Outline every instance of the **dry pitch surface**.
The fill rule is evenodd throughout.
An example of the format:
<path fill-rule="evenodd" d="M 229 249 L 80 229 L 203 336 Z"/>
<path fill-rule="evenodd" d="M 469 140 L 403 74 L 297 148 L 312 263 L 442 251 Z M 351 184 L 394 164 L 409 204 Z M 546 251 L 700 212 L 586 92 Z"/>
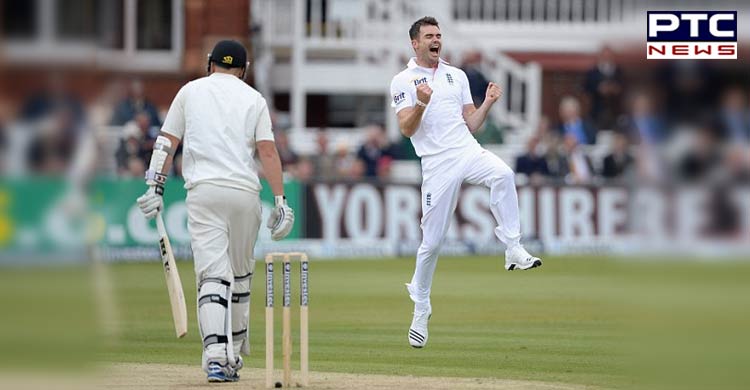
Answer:
<path fill-rule="evenodd" d="M 311 372 L 309 389 L 464 389 L 543 390 L 579 390 L 596 388 L 568 384 L 484 378 L 454 378 L 397 376 L 354 374 Z M 242 379 L 238 383 L 210 384 L 206 382 L 205 375 L 198 367 L 182 365 L 148 364 L 114 364 L 106 369 L 106 381 L 98 386 L 115 389 L 203 389 L 207 388 L 236 389 L 264 389 L 265 370 L 245 367 L 241 372 Z M 278 370 L 277 378 L 281 378 L 282 373 Z"/>

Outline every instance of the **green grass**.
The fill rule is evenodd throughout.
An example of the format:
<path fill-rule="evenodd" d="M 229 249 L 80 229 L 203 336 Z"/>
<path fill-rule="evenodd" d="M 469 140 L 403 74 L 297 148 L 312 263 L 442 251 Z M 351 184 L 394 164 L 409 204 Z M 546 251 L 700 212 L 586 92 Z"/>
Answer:
<path fill-rule="evenodd" d="M 549 257 L 542 268 L 525 272 L 505 272 L 497 257 L 447 258 L 440 259 L 433 287 L 429 345 L 420 351 L 409 347 L 406 338 L 412 307 L 404 288 L 413 271 L 413 259 L 312 261 L 310 275 L 310 367 L 317 371 L 426 376 L 483 377 L 561 382 L 606 387 L 621 387 L 633 382 L 632 375 L 658 358 L 678 362 L 696 345 L 713 345 L 701 360 L 688 359 L 674 369 L 707 367 L 709 362 L 725 368 L 720 359 L 731 360 L 738 368 L 748 365 L 746 329 L 750 326 L 750 276 L 750 264 L 742 262 L 716 263 L 678 263 L 674 260 L 624 261 L 608 258 Z M 158 263 L 115 264 L 109 267 L 117 308 L 118 334 L 99 349 L 99 359 L 112 362 L 146 362 L 199 365 L 201 351 L 195 315 L 195 286 L 191 262 L 178 262 L 188 303 L 189 333 L 184 340 L 175 340 L 163 274 Z M 251 317 L 251 342 L 253 353 L 246 363 L 255 368 L 264 366 L 264 268 L 259 262 L 253 282 Z M 276 355 L 280 365 L 280 272 L 277 272 Z M 293 270 L 293 310 L 295 354 L 297 346 L 297 267 Z M 747 379 L 747 374 L 739 374 L 737 381 Z M 654 370 L 671 379 L 664 371 Z"/>

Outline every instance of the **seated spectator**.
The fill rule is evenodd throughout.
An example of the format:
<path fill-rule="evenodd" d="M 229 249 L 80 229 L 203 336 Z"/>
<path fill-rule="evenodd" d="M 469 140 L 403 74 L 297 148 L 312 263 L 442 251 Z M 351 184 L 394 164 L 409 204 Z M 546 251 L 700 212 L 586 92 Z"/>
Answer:
<path fill-rule="evenodd" d="M 85 120 L 85 114 L 83 105 L 78 97 L 73 94 L 68 88 L 68 83 L 65 77 L 59 73 L 53 72 L 47 77 L 45 86 L 26 100 L 21 109 L 20 117 L 21 121 L 30 122 L 36 122 L 46 120 L 64 111 L 69 116 L 72 121 L 72 128 L 76 130 L 82 126 Z"/>
<path fill-rule="evenodd" d="M 391 179 L 393 158 L 389 156 L 384 156 L 378 161 L 377 168 L 377 179 L 382 182 L 389 182 Z"/>
<path fill-rule="evenodd" d="M 352 164 L 346 176 L 350 180 L 363 180 L 366 176 L 366 171 L 367 167 L 365 162 L 362 160 L 357 158 L 352 161 Z"/>
<path fill-rule="evenodd" d="M 121 176 L 137 178 L 143 177 L 145 172 L 147 168 L 142 159 L 136 155 L 130 155 L 127 159 L 126 165 L 127 165 L 124 171 L 121 171 Z"/>
<path fill-rule="evenodd" d="M 291 149 L 286 131 L 281 130 L 274 132 L 275 143 L 279 154 L 284 170 L 292 172 L 296 169 L 296 165 L 299 159 L 298 155 Z"/>
<path fill-rule="evenodd" d="M 300 157 L 296 165 L 296 169 L 294 173 L 294 177 L 298 180 L 305 182 L 309 182 L 314 176 L 315 172 L 315 167 L 311 159 L 308 157 L 302 156 L 304 157 Z"/>
<path fill-rule="evenodd" d="M 122 175 L 131 175 L 133 172 L 128 168 L 131 166 L 130 159 L 134 157 L 142 161 L 144 166 L 148 166 L 150 160 L 152 149 L 158 133 L 158 128 L 152 127 L 150 117 L 146 112 L 136 114 L 134 120 L 123 126 L 123 137 L 115 154 L 118 168 L 118 172 Z M 143 176 L 145 170 L 137 175 L 138 176 Z"/>
<path fill-rule="evenodd" d="M 328 180 L 333 179 L 337 176 L 334 156 L 329 151 L 329 140 L 326 131 L 322 129 L 318 131 L 316 140 L 318 147 L 317 153 L 312 158 L 312 162 L 314 166 L 314 176 L 324 180 Z"/>
<path fill-rule="evenodd" d="M 710 178 L 719 166 L 720 160 L 720 153 L 715 131 L 709 126 L 705 125 L 696 132 L 689 149 L 680 160 L 678 164 L 678 172 L 680 177 L 686 181 L 691 182 L 704 180 Z"/>
<path fill-rule="evenodd" d="M 348 178 L 353 167 L 355 163 L 356 158 L 349 152 L 349 148 L 346 143 L 342 142 L 337 145 L 336 150 L 334 156 L 334 165 L 337 178 Z"/>
<path fill-rule="evenodd" d="M 365 177 L 377 177 L 377 165 L 379 160 L 385 156 L 391 156 L 389 144 L 383 127 L 379 125 L 369 125 L 366 130 L 367 133 L 365 142 L 359 149 L 357 153 L 357 158 L 363 161 L 365 165 Z"/>
<path fill-rule="evenodd" d="M 724 155 L 722 169 L 726 174 L 728 182 L 750 184 L 750 148 L 746 145 L 735 145 L 727 145 Z"/>
<path fill-rule="evenodd" d="M 613 141 L 613 145 L 611 153 L 604 158 L 601 175 L 607 179 L 621 179 L 625 177 L 633 167 L 634 160 L 628 149 L 629 145 L 628 139 L 625 135 L 620 133 L 615 135 Z"/>
<path fill-rule="evenodd" d="M 546 176 L 550 174 L 546 159 L 539 151 L 540 138 L 537 136 L 531 136 L 528 141 L 526 152 L 522 155 L 518 156 L 516 160 L 516 167 L 515 172 L 518 174 L 522 174 L 527 176 L 532 184 L 541 184 Z"/>
<path fill-rule="evenodd" d="M 126 97 L 116 105 L 111 119 L 110 124 L 114 126 L 119 126 L 124 125 L 134 119 L 136 115 L 141 112 L 145 112 L 148 116 L 150 126 L 161 127 L 161 122 L 157 109 L 155 105 L 149 101 L 145 95 L 143 84 L 140 80 L 133 80 L 130 84 Z"/>
<path fill-rule="evenodd" d="M 60 108 L 55 112 L 50 114 L 49 118 L 40 123 L 38 132 L 30 145 L 28 157 L 28 164 L 33 173 L 48 175 L 61 175 L 65 173 L 69 166 L 75 152 L 77 129 L 75 114 L 71 107 Z"/>
<path fill-rule="evenodd" d="M 750 143 L 750 115 L 746 108 L 747 98 L 743 90 L 737 86 L 733 86 L 724 91 L 721 101 L 721 105 L 718 115 L 718 128 L 721 139 L 726 142 L 733 143 Z"/>
<path fill-rule="evenodd" d="M 621 106 L 621 99 L 623 88 L 623 73 L 621 68 L 616 64 L 614 52 L 608 47 L 604 47 L 601 51 L 597 60 L 597 64 L 586 73 L 584 87 L 591 102 L 591 116 L 594 122 L 599 129 L 613 129 L 617 118 L 620 114 Z"/>
<path fill-rule="evenodd" d="M 559 107 L 559 112 L 560 120 L 559 133 L 564 137 L 569 135 L 573 136 L 578 144 L 593 144 L 596 139 L 596 134 L 597 130 L 588 122 L 581 117 L 581 110 L 579 100 L 571 96 L 566 96 L 562 98 Z"/>
<path fill-rule="evenodd" d="M 621 117 L 618 125 L 619 131 L 627 135 L 635 144 L 656 145 L 662 144 L 667 139 L 667 134 L 665 122 L 661 116 L 656 112 L 652 98 L 648 93 L 641 91 L 633 94 L 630 100 L 630 105 L 629 114 Z"/>
<path fill-rule="evenodd" d="M 569 167 L 569 172 L 566 178 L 566 182 L 572 184 L 587 184 L 591 182 L 594 173 L 593 166 L 590 159 L 580 148 L 576 138 L 572 133 L 564 137 L 563 147 Z"/>

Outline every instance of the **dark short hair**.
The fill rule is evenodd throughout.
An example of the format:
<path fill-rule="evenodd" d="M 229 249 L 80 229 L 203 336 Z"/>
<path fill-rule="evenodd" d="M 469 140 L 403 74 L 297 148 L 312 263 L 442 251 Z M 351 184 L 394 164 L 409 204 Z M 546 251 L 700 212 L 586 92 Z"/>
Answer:
<path fill-rule="evenodd" d="M 430 25 L 435 26 L 439 28 L 438 21 L 434 17 L 426 16 L 413 23 L 409 30 L 409 35 L 411 40 L 417 39 L 421 28 L 424 25 Z"/>

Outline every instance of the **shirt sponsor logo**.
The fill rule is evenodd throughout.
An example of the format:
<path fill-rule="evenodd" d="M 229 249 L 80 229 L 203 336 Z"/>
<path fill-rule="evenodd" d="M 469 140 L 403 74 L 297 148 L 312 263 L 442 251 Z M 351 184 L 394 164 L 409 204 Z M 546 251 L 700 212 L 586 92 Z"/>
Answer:
<path fill-rule="evenodd" d="M 647 11 L 647 59 L 737 59 L 737 11 Z"/>
<path fill-rule="evenodd" d="M 417 86 L 424 83 L 427 83 L 427 77 L 424 77 L 420 78 L 412 80 L 412 81 L 416 87 Z"/>
<path fill-rule="evenodd" d="M 393 97 L 393 100 L 395 105 L 399 105 L 401 103 L 405 101 L 405 92 L 401 92 L 397 94 L 396 93 Z"/>

